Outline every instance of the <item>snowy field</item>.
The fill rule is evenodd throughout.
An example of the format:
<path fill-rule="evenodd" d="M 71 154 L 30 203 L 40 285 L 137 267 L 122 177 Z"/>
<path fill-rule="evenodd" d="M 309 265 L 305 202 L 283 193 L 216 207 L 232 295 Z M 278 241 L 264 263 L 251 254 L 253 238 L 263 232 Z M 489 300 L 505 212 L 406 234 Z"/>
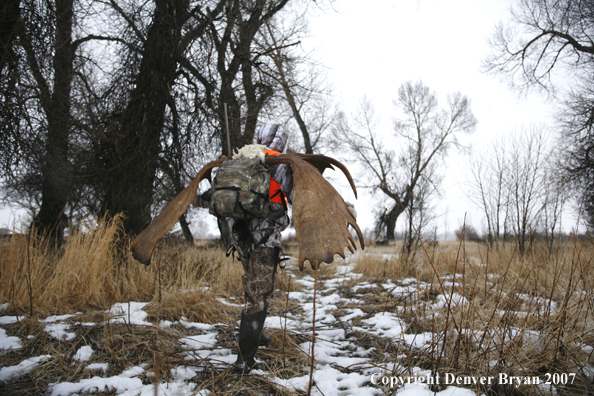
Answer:
<path fill-rule="evenodd" d="M 254 370 L 249 378 L 264 383 L 269 390 L 261 394 L 307 394 L 310 384 L 310 360 L 312 345 L 313 320 L 315 315 L 314 365 L 311 394 L 325 396 L 349 395 L 450 396 L 465 396 L 478 395 L 471 388 L 482 381 L 483 389 L 488 389 L 488 382 L 502 379 L 470 376 L 463 377 L 407 365 L 407 353 L 435 350 L 438 337 L 430 331 L 410 331 L 409 326 L 399 313 L 401 307 L 385 304 L 377 298 L 384 294 L 399 301 L 412 301 L 426 285 L 414 278 L 397 279 L 374 283 L 361 281 L 361 275 L 353 272 L 353 264 L 335 265 L 336 273 L 322 277 L 318 282 L 316 303 L 314 308 L 314 280 L 312 271 L 300 273 L 291 259 L 284 270 L 290 273 L 292 281 L 302 286 L 296 291 L 286 293 L 276 292 L 265 326 L 265 332 L 274 334 L 272 346 L 258 352 L 257 357 L 284 354 L 283 338 L 289 333 L 297 343 L 302 359 L 290 376 L 277 370 Z M 36 337 L 57 344 L 56 353 L 23 357 L 17 364 L 0 367 L 0 393 L 26 388 L 30 377 L 42 376 L 45 371 L 69 367 L 69 373 L 56 376 L 64 380 L 48 383 L 47 388 L 31 390 L 31 394 L 58 396 L 90 394 L 147 395 L 214 395 L 220 387 L 211 382 L 224 378 L 229 387 L 240 390 L 237 394 L 258 394 L 241 392 L 242 385 L 247 390 L 253 384 L 242 376 L 231 374 L 229 369 L 237 358 L 233 338 L 239 322 L 207 324 L 185 320 L 150 322 L 146 302 L 117 303 L 107 312 L 99 312 L 92 321 L 88 313 L 47 317 L 36 324 L 38 333 L 14 335 L 22 318 L 0 316 L 0 353 L 6 357 L 17 356 L 25 344 L 35 342 Z M 100 328 L 102 332 L 118 330 L 116 341 L 125 344 L 127 335 L 140 332 L 158 343 L 162 334 L 172 337 L 178 351 L 175 357 L 162 356 L 164 373 L 158 371 L 161 363 L 137 360 L 131 350 L 129 366 L 116 370 L 105 357 L 113 345 L 98 344 L 94 335 Z M 463 296 L 453 293 L 449 296 L 437 295 L 424 310 L 440 310 L 447 299 L 461 305 L 466 303 Z M 533 384 L 539 394 L 555 394 L 555 387 Z M 240 305 L 225 298 L 223 304 L 239 313 Z M 431 391 L 427 383 L 438 385 L 437 392 Z M 376 303 L 370 310 L 370 301 Z"/>

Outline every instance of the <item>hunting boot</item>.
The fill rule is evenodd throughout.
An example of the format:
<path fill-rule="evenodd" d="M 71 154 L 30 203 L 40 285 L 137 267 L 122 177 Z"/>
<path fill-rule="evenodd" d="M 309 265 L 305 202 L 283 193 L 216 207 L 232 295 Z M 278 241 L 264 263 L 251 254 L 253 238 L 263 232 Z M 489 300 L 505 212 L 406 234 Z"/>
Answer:
<path fill-rule="evenodd" d="M 267 311 L 263 310 L 250 315 L 242 314 L 239 332 L 239 350 L 237 360 L 234 367 L 234 372 L 238 374 L 247 374 L 254 368 L 261 369 L 263 368 L 261 364 L 257 364 L 254 357 L 258 348 Z"/>
<path fill-rule="evenodd" d="M 262 333 L 260 338 L 259 345 L 261 347 L 267 347 L 271 345 L 271 336 Z"/>
<path fill-rule="evenodd" d="M 262 332 L 259 341 L 259 346 L 262 347 L 267 347 L 271 345 L 271 336 L 264 334 L 263 330 Z M 266 310 L 265 316 L 266 318 L 267 312 L 267 306 L 268 304 L 266 302 L 265 307 L 266 305 L 265 312 Z M 247 293 L 245 293 L 245 297 L 244 297 L 247 301 L 248 295 L 247 297 Z M 242 314 L 242 319 L 243 317 L 243 312 Z"/>

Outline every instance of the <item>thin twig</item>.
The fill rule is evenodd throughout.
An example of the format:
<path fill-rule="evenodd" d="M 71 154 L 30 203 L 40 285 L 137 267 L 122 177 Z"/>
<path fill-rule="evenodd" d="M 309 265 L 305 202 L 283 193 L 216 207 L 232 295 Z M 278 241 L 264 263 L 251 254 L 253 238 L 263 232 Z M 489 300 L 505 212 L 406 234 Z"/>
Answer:
<path fill-rule="evenodd" d="M 30 317 L 33 318 L 33 300 L 32 287 L 31 266 L 31 259 L 30 254 L 31 246 L 31 239 L 33 234 L 33 230 L 30 230 L 27 245 L 27 283 L 29 298 Z"/>
<path fill-rule="evenodd" d="M 288 305 L 289 303 L 289 296 L 291 289 L 291 275 L 289 274 L 288 288 L 287 290 L 286 303 L 284 315 L 285 323 L 284 322 L 283 337 L 282 349 L 283 361 L 283 367 L 284 367 L 286 363 L 285 346 L 286 342 L 287 324 Z"/>
<path fill-rule="evenodd" d="M 307 395 L 310 396 L 313 382 L 313 375 L 315 360 L 315 339 L 316 335 L 315 331 L 316 329 L 315 325 L 316 309 L 316 300 L 318 280 L 318 276 L 319 264 L 316 262 L 314 262 L 315 272 L 314 288 L 313 307 L 312 332 L 311 362 L 310 375 L 309 382 L 308 391 Z"/>

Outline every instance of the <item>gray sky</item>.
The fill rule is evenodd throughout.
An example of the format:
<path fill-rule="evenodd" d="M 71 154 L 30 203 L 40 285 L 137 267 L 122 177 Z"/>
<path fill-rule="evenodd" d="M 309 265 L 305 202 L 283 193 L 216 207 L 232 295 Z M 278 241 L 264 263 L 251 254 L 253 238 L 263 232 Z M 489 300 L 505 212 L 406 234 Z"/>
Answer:
<path fill-rule="evenodd" d="M 499 78 L 481 71 L 481 63 L 490 50 L 488 41 L 497 23 L 509 20 L 509 6 L 515 2 L 511 0 L 373 0 L 364 3 L 357 0 L 337 0 L 334 5 L 334 11 L 318 12 L 310 20 L 311 38 L 303 42 L 306 49 L 315 49 L 315 55 L 328 69 L 328 77 L 334 88 L 337 99 L 348 114 L 354 112 L 363 95 L 371 100 L 382 123 L 382 133 L 390 134 L 394 100 L 401 84 L 408 80 L 420 80 L 436 93 L 443 105 L 447 93 L 459 91 L 471 99 L 473 112 L 478 120 L 476 132 L 466 142 L 474 147 L 484 146 L 498 136 L 505 136 L 516 130 L 533 125 L 552 125 L 553 104 L 542 93 L 520 97 Z M 460 226 L 467 212 L 467 219 L 480 229 L 483 221 L 478 209 L 474 207 L 464 194 L 465 171 L 464 164 L 467 158 L 452 152 L 449 157 L 445 179 L 442 185 L 442 196 L 437 205 L 438 212 L 444 215 L 436 222 L 441 232 L 452 232 Z M 362 227 L 372 226 L 371 207 L 381 204 L 381 194 L 377 194 L 373 200 L 363 195 L 356 204 Z"/>

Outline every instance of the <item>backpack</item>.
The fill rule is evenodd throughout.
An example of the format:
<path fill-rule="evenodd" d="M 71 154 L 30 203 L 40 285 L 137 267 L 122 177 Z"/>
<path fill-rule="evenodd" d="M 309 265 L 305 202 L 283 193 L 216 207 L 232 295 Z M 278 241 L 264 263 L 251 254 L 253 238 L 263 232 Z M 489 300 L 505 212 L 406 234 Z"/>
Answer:
<path fill-rule="evenodd" d="M 227 217 L 238 219 L 262 218 L 268 215 L 270 208 L 269 192 L 270 188 L 270 168 L 261 162 L 260 158 L 237 159 L 227 159 L 219 168 L 212 184 L 212 196 L 209 209 L 210 213 L 218 217 Z"/>

